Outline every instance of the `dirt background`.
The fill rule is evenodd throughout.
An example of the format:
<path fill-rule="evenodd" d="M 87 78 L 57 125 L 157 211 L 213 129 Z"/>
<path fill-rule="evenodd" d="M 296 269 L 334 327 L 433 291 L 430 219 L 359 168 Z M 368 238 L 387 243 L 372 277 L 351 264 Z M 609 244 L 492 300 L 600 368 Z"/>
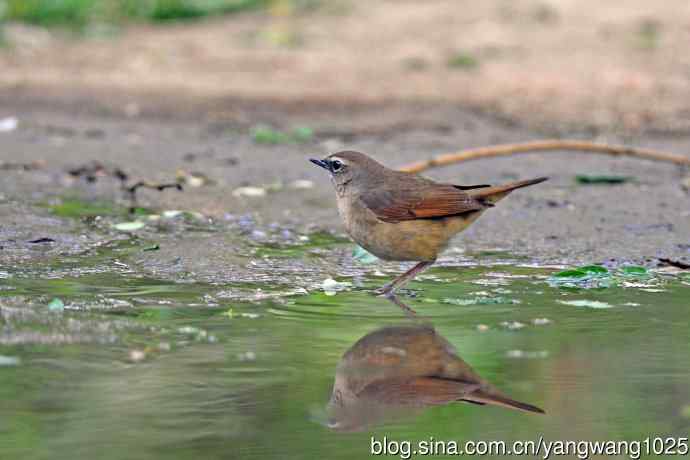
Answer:
<path fill-rule="evenodd" d="M 161 26 L 133 26 L 110 38 L 73 39 L 60 32 L 10 25 L 4 28 L 6 46 L 0 49 L 0 117 L 17 117 L 18 129 L 0 134 L 0 163 L 42 160 L 45 166 L 35 171 L 0 170 L 1 239 L 22 242 L 57 226 L 37 204 L 73 192 L 91 196 L 119 197 L 116 188 L 101 181 L 92 187 L 66 178 L 66 170 L 94 159 L 116 165 L 143 179 L 170 180 L 178 170 L 203 172 L 213 183 L 182 192 L 142 193 L 143 204 L 166 209 L 190 209 L 221 219 L 228 215 L 253 214 L 259 226 L 277 222 L 304 230 L 318 228 L 341 231 L 328 178 L 305 160 L 344 148 L 359 149 L 392 166 L 461 148 L 534 139 L 555 135 L 650 147 L 690 155 L 690 56 L 690 3 L 679 0 L 652 3 L 634 0 L 606 4 L 590 1 L 332 1 L 308 15 L 277 9 L 195 23 Z M 502 249 L 548 262 L 627 260 L 654 262 L 661 255 L 687 260 L 690 253 L 690 206 L 684 185 L 688 171 L 667 164 L 562 152 L 475 162 L 428 172 L 434 178 L 462 183 L 492 183 L 533 176 L 550 175 L 549 183 L 515 193 L 466 232 L 457 244 L 471 250 Z M 249 131 L 259 123 L 282 129 L 308 125 L 316 134 L 306 144 L 256 144 Z M 635 178 L 620 186 L 576 186 L 575 174 L 616 174 Z M 231 192 L 244 185 L 269 187 L 266 197 L 237 197 Z M 291 189 L 294 180 L 311 180 L 312 188 Z M 204 243 L 199 241 L 180 251 L 198 252 Z"/>
<path fill-rule="evenodd" d="M 200 98 L 237 98 L 298 103 L 347 104 L 387 103 L 393 101 L 431 101 L 460 104 L 542 126 L 593 126 L 632 130 L 645 129 L 683 131 L 690 129 L 690 55 L 686 52 L 690 37 L 690 4 L 683 0 L 656 2 L 629 0 L 602 3 L 590 0 L 494 0 L 482 2 L 438 0 L 424 1 L 356 1 L 334 0 L 307 14 L 277 7 L 268 13 L 239 15 L 193 24 L 131 27 L 115 38 L 72 41 L 50 33 L 12 26 L 5 33 L 8 46 L 0 55 L 0 86 L 6 91 L 86 92 L 113 103 L 108 93 L 180 94 Z"/>

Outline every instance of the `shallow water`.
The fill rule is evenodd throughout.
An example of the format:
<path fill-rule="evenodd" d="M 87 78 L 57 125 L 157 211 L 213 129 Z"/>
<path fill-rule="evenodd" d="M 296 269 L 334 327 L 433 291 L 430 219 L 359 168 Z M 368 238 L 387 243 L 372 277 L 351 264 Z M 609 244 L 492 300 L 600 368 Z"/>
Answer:
<path fill-rule="evenodd" d="M 76 270 L 81 260 L 63 261 L 58 268 L 34 270 L 24 267 L 8 268 L 0 279 L 3 342 L 0 347 L 0 458 L 47 459 L 321 458 L 361 458 L 368 455 L 371 436 L 402 441 L 429 440 L 533 440 L 537 439 L 640 440 L 650 436 L 687 436 L 690 423 L 689 278 L 680 274 L 653 274 L 621 278 L 612 283 L 554 283 L 554 269 L 503 264 L 447 266 L 432 269 L 411 285 L 401 298 L 437 329 L 478 373 L 513 398 L 544 408 L 546 415 L 532 415 L 495 407 L 456 403 L 435 407 L 350 434 L 328 429 L 326 408 L 339 359 L 359 338 L 383 326 L 410 322 L 395 305 L 369 293 L 389 278 L 373 275 L 371 267 L 353 277 L 337 277 L 353 284 L 332 296 L 311 285 L 180 282 L 152 278 L 117 266 L 107 254 L 92 263 L 92 269 Z M 65 308 L 47 308 L 52 298 L 59 298 Z M 280 251 L 279 257 L 298 257 L 294 251 Z M 275 257 L 275 247 L 262 250 Z"/>

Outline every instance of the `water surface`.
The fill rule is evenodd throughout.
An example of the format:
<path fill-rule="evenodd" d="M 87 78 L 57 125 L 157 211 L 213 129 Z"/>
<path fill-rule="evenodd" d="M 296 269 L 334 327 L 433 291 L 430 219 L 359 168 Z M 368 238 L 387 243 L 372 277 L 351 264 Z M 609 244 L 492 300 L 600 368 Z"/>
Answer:
<path fill-rule="evenodd" d="M 659 274 L 620 280 L 609 287 L 587 288 L 549 283 L 555 269 L 509 265 L 479 265 L 437 267 L 415 282 L 402 298 L 441 333 L 476 371 L 513 398 L 543 407 L 547 415 L 531 415 L 500 408 L 457 403 L 436 407 L 359 432 L 341 434 L 326 427 L 326 409 L 338 360 L 360 337 L 383 326 L 408 322 L 398 307 L 368 292 L 388 278 L 373 275 L 337 278 L 353 285 L 331 296 L 312 286 L 262 286 L 244 283 L 209 284 L 156 279 L 125 270 L 90 270 L 62 273 L 59 277 L 18 267 L 6 271 L 0 282 L 2 317 L 0 384 L 0 458 L 45 459 L 138 459 L 321 458 L 362 458 L 368 455 L 371 436 L 399 440 L 470 440 L 595 439 L 640 440 L 650 436 L 687 436 L 690 423 L 690 355 L 689 351 L 690 279 L 677 274 Z M 47 308 L 52 298 L 61 298 L 65 310 Z"/>

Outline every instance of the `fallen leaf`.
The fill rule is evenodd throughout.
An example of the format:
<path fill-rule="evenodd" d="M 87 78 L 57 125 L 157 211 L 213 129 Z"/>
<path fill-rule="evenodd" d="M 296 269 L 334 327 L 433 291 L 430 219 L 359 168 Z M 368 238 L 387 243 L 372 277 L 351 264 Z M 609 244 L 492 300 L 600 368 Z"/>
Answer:
<path fill-rule="evenodd" d="M 369 252 L 360 246 L 356 246 L 352 253 L 353 258 L 359 262 L 363 264 L 369 264 L 377 262 L 379 259 L 374 255 Z"/>
<path fill-rule="evenodd" d="M 646 268 L 639 266 L 627 266 L 620 268 L 620 272 L 624 275 L 629 276 L 644 276 L 648 275 L 648 272 Z"/>
<path fill-rule="evenodd" d="M 50 311 L 59 312 L 64 311 L 64 307 L 65 307 L 64 303 L 61 299 L 57 298 L 53 298 L 49 303 L 48 306 L 48 310 Z"/>
<path fill-rule="evenodd" d="M 604 175 L 576 175 L 575 179 L 578 184 L 585 185 L 616 185 L 625 183 L 634 180 L 634 177 L 628 176 Z"/>

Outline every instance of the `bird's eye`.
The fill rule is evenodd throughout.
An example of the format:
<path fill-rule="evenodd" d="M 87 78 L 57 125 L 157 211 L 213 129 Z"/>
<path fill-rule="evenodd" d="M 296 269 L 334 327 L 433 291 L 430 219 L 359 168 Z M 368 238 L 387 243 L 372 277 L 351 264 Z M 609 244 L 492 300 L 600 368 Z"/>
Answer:
<path fill-rule="evenodd" d="M 333 160 L 331 163 L 331 169 L 333 172 L 337 172 L 341 170 L 342 169 L 344 165 L 343 164 L 340 160 Z"/>

